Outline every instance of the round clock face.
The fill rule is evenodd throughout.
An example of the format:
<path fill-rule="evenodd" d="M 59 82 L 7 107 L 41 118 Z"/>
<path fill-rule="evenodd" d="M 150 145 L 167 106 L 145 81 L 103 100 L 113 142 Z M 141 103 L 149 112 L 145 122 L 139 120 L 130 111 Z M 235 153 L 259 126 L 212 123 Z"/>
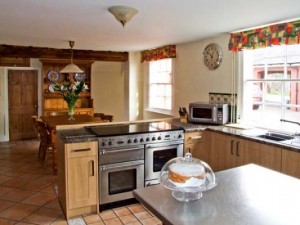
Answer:
<path fill-rule="evenodd" d="M 221 49 L 218 45 L 214 44 L 210 44 L 204 49 L 203 53 L 203 57 L 204 63 L 208 68 L 208 69 L 213 70 L 219 67 L 222 61 L 222 53 Z"/>

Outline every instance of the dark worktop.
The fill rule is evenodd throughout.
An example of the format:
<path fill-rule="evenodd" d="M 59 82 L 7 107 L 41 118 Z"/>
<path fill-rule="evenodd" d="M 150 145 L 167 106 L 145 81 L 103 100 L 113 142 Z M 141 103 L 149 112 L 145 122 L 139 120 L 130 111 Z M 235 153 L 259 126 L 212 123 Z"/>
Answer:
<path fill-rule="evenodd" d="M 187 203 L 179 202 L 172 197 L 171 191 L 164 188 L 161 184 L 140 189 L 134 190 L 134 196 L 160 219 L 161 219 L 164 225 L 216 225 L 220 224 L 225 225 L 270 225 L 292 225 L 300 224 L 299 204 L 300 200 L 300 180 L 256 165 L 252 164 L 215 173 L 218 185 L 213 189 L 203 193 L 203 197 L 199 200 Z"/>

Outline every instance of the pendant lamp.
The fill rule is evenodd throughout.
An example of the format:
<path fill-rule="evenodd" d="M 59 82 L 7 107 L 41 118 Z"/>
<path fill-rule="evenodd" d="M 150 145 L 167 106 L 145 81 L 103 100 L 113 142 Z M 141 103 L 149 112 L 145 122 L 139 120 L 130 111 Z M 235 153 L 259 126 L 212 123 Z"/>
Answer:
<path fill-rule="evenodd" d="M 108 10 L 111 14 L 115 15 L 114 16 L 123 26 L 124 27 L 127 22 L 129 22 L 134 15 L 137 14 L 138 11 L 135 9 L 130 7 L 124 6 L 115 6 L 108 8 Z"/>
<path fill-rule="evenodd" d="M 69 43 L 71 50 L 71 63 L 69 64 L 60 71 L 60 73 L 83 73 L 83 69 L 82 71 L 77 65 L 73 64 L 73 51 L 74 41 L 69 41 Z"/>

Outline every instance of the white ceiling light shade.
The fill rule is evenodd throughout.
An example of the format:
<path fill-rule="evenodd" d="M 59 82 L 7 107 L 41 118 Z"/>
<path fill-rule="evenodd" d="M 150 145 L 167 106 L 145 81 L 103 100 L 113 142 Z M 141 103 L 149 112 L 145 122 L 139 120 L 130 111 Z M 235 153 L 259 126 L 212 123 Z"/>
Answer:
<path fill-rule="evenodd" d="M 108 11 L 113 14 L 116 19 L 123 25 L 124 28 L 125 24 L 129 22 L 133 16 L 137 14 L 138 10 L 135 9 L 130 7 L 124 6 L 115 6 L 108 8 Z"/>
<path fill-rule="evenodd" d="M 64 67 L 60 72 L 61 73 L 83 73 L 83 69 L 82 71 L 77 65 L 73 64 L 73 51 L 74 41 L 69 41 L 69 43 L 71 50 L 71 63 Z"/>

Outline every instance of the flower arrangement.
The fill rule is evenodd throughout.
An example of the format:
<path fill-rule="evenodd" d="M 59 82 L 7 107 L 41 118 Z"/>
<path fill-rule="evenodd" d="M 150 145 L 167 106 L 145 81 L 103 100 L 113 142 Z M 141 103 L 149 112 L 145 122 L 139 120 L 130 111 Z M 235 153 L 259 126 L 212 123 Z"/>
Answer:
<path fill-rule="evenodd" d="M 80 93 L 85 91 L 88 90 L 88 86 L 84 83 L 84 81 L 77 81 L 74 83 L 68 82 L 64 82 L 64 83 L 60 85 L 56 83 L 52 85 L 49 86 L 49 91 L 52 92 L 57 92 L 61 95 L 62 95 L 64 99 L 67 103 L 68 107 L 68 111 L 70 118 L 70 119 L 74 119 L 73 117 L 75 108 L 75 104 L 78 98 Z"/>

